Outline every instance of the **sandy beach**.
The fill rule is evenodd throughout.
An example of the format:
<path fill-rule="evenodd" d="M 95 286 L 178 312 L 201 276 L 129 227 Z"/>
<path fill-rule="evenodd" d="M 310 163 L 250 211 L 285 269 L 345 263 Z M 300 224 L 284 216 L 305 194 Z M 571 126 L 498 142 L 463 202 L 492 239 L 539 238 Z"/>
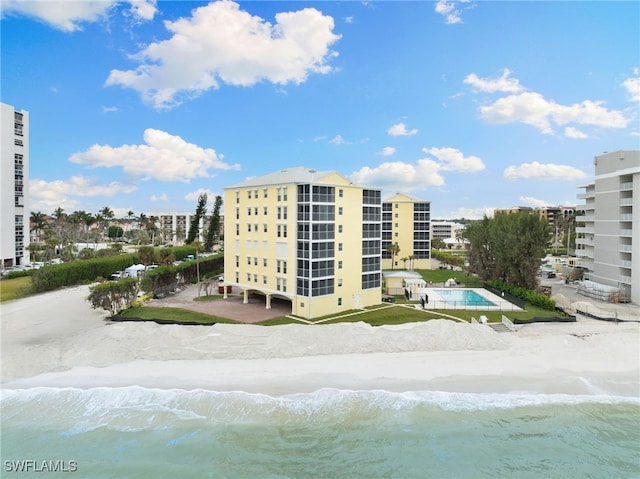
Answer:
<path fill-rule="evenodd" d="M 395 326 L 374 327 L 361 323 L 310 326 L 292 325 L 265 327 L 250 325 L 181 326 L 150 323 L 113 323 L 106 320 L 106 313 L 91 309 L 87 300 L 88 286 L 81 286 L 1 304 L 2 389 L 19 389 L 43 386 L 82 388 L 128 386 L 256 392 L 274 396 L 330 388 L 358 390 L 477 392 L 609 395 L 640 397 L 640 324 L 633 322 L 606 322 L 580 317 L 576 323 L 520 325 L 514 333 L 498 333 L 483 325 L 439 320 Z"/>

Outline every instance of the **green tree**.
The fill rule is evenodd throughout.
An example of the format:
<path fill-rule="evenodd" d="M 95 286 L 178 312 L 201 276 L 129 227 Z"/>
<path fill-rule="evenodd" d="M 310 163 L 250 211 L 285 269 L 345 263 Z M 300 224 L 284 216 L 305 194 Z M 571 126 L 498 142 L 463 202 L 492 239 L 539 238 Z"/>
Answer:
<path fill-rule="evenodd" d="M 214 243 L 218 238 L 220 227 L 220 212 L 223 201 L 221 196 L 217 194 L 215 201 L 211 219 L 207 233 L 205 241 L 204 248 L 207 251 L 212 251 Z"/>
<path fill-rule="evenodd" d="M 391 243 L 387 246 L 386 251 L 391 257 L 391 260 L 392 270 L 394 269 L 395 261 L 396 256 L 400 253 L 400 248 L 397 242 L 395 243 Z"/>
<path fill-rule="evenodd" d="M 141 262 L 146 266 L 152 264 L 156 262 L 156 256 L 155 249 L 151 246 L 142 246 L 138 248 L 138 256 Z"/>
<path fill-rule="evenodd" d="M 496 278 L 513 285 L 534 290 L 538 285 L 538 272 L 545 254 L 550 238 L 550 228 L 547 220 L 537 214 L 527 212 L 499 213 L 493 218 L 485 217 L 481 220 L 469 224 L 464 232 L 464 238 L 469 241 L 469 271 L 478 275 L 481 279 L 489 281 Z"/>
<path fill-rule="evenodd" d="M 206 193 L 201 193 L 199 196 L 195 212 L 191 220 L 190 226 L 186 241 L 187 244 L 190 244 L 194 242 L 198 236 L 200 219 L 203 217 L 206 211 L 207 195 Z"/>
<path fill-rule="evenodd" d="M 112 209 L 105 205 L 98 213 L 100 217 L 101 221 L 101 225 L 106 234 L 107 230 L 110 225 L 110 221 L 114 219 L 115 215 Z"/>
<path fill-rule="evenodd" d="M 47 225 L 46 216 L 45 214 L 39 211 L 34 213 L 32 210 L 30 217 L 31 228 L 30 231 L 34 231 L 36 235 L 36 241 L 39 242 L 40 240 L 40 234 Z"/>
<path fill-rule="evenodd" d="M 439 250 L 444 249 L 446 245 L 445 244 L 444 240 L 440 238 L 433 238 L 431 241 L 431 247 L 434 249 Z"/>
<path fill-rule="evenodd" d="M 113 225 L 108 227 L 108 237 L 113 239 L 114 238 L 122 238 L 124 233 L 123 228 Z"/>

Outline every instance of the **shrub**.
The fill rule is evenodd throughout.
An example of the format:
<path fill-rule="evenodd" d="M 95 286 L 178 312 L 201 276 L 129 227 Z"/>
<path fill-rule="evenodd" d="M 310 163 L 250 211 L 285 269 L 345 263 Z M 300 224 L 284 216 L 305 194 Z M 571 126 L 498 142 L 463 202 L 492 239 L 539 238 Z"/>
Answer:
<path fill-rule="evenodd" d="M 85 260 L 46 266 L 37 270 L 32 273 L 33 291 L 38 292 L 50 291 L 65 286 L 70 286 L 94 281 L 99 278 L 107 278 L 116 271 L 123 270 L 129 266 L 138 262 L 137 256 L 129 254 L 127 255 L 122 255 Z"/>
<path fill-rule="evenodd" d="M 138 290 L 138 284 L 137 279 L 131 278 L 126 278 L 118 281 L 102 283 L 91 287 L 88 299 L 94 309 L 101 308 L 109 311 L 111 316 L 113 316 L 124 310 L 132 307 L 136 301 Z"/>
<path fill-rule="evenodd" d="M 527 302 L 528 303 L 546 310 L 554 310 L 556 305 L 554 300 L 540 293 L 524 288 L 512 285 L 500 280 L 492 280 L 489 284 L 493 287 L 506 292 Z"/>

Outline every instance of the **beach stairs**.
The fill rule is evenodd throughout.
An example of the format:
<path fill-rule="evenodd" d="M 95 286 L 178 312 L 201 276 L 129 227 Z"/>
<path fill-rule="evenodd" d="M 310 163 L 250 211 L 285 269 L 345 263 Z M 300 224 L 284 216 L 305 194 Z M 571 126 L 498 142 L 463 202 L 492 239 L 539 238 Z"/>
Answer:
<path fill-rule="evenodd" d="M 507 317 L 503 315 L 501 323 L 489 323 L 487 317 L 481 314 L 480 319 L 480 323 L 487 326 L 491 328 L 495 331 L 499 333 L 508 332 L 512 332 L 516 331 L 515 327 L 511 321 Z M 479 323 L 476 319 L 472 317 L 471 323 Z"/>

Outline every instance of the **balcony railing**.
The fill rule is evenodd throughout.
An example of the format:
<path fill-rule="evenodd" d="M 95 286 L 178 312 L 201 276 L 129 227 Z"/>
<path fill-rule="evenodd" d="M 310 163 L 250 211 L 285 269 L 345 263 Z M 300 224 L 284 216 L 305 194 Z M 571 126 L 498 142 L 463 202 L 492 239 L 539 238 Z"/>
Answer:
<path fill-rule="evenodd" d="M 624 229 L 620 230 L 620 236 L 631 237 L 632 235 L 632 231 L 634 230 L 628 229 Z"/>
<path fill-rule="evenodd" d="M 619 276 L 619 282 L 625 284 L 631 285 L 631 276 L 630 276 L 623 275 Z"/>
<path fill-rule="evenodd" d="M 633 190 L 633 182 L 627 182 L 620 184 L 620 191 L 626 191 Z"/>
<path fill-rule="evenodd" d="M 619 252 L 627 253 L 631 253 L 632 251 L 632 245 L 622 244 L 623 245 L 619 245 Z"/>
<path fill-rule="evenodd" d="M 621 206 L 632 206 L 633 202 L 633 198 L 621 198 L 619 204 Z"/>
<path fill-rule="evenodd" d="M 594 234 L 594 228 L 592 227 L 576 227 L 576 233 L 589 234 Z"/>

